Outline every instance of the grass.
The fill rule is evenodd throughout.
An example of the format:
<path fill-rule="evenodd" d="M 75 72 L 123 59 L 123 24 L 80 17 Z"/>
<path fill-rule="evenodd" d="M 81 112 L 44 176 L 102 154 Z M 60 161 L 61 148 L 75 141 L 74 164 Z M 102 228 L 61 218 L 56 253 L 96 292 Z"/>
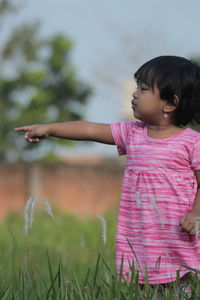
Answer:
<path fill-rule="evenodd" d="M 190 279 L 190 283 L 193 288 L 193 294 L 189 298 L 180 288 L 180 280 L 178 272 L 176 281 L 172 287 L 164 290 L 161 290 L 159 285 L 153 287 L 146 281 L 144 292 L 140 289 L 138 274 L 132 265 L 131 282 L 123 282 L 121 275 L 118 281 L 115 275 L 115 249 L 116 211 L 104 216 L 107 222 L 107 243 L 103 244 L 101 223 L 98 218 L 89 219 L 80 221 L 73 216 L 59 213 L 54 211 L 55 219 L 51 219 L 47 215 L 37 212 L 33 223 L 33 227 L 26 237 L 23 233 L 24 220 L 22 216 L 16 215 L 10 215 L 6 221 L 0 224 L 0 235 L 1 239 L 0 248 L 0 299 L 40 299 L 91 300 L 95 299 L 104 300 L 128 300 L 130 299 L 137 300 L 141 299 L 156 300 L 159 288 L 162 299 L 170 300 L 175 299 L 174 294 L 180 292 L 180 299 L 200 299 L 200 285 L 195 274 L 191 274 Z"/>

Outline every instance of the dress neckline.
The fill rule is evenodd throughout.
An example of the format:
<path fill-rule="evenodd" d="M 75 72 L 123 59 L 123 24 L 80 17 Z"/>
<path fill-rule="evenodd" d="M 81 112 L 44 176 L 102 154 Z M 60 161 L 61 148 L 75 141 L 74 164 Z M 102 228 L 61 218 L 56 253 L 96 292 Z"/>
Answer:
<path fill-rule="evenodd" d="M 155 142 L 166 142 L 170 140 L 175 139 L 177 137 L 178 137 L 183 134 L 187 131 L 191 129 L 190 128 L 186 128 L 181 131 L 175 135 L 174 135 L 170 137 L 161 139 L 159 138 L 153 138 L 149 136 L 148 135 L 148 126 L 149 125 L 145 124 L 144 131 L 143 130 L 144 136 L 146 139 L 147 140 Z"/>

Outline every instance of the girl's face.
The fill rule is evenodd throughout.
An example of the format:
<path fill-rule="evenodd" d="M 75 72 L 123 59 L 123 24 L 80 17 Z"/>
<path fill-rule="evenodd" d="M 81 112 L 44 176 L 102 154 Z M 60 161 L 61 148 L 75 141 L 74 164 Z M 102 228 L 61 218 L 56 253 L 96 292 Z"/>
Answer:
<path fill-rule="evenodd" d="M 172 105 L 166 104 L 168 103 L 164 100 L 160 99 L 160 95 L 159 90 L 156 86 L 153 91 L 148 85 L 144 84 L 146 83 L 138 82 L 136 91 L 133 93 L 132 108 L 134 112 L 135 117 L 147 123 L 152 124 L 157 124 L 161 123 L 159 121 L 163 120 L 163 115 L 164 111 L 165 111 L 169 112 L 171 107 L 172 110 Z"/>

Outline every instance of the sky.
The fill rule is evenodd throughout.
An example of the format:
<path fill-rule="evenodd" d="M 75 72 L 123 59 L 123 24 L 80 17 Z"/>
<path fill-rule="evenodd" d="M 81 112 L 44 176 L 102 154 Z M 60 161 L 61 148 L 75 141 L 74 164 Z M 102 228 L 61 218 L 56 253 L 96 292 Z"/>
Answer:
<path fill-rule="evenodd" d="M 188 58 L 200 55 L 200 41 L 199 36 L 200 20 L 199 16 L 200 6 L 200 1 L 173 0 L 163 1 L 158 0 L 144 1 L 127 0 L 123 1 L 117 0 L 103 0 L 99 1 L 89 0 L 24 0 L 24 4 L 19 13 L 14 16 L 7 18 L 7 29 L 11 31 L 14 25 L 37 20 L 41 21 L 40 35 L 47 37 L 57 33 L 64 33 L 75 43 L 70 57 L 77 69 L 80 78 L 94 87 L 94 94 L 90 99 L 85 111 L 85 119 L 92 122 L 109 123 L 121 121 L 121 108 L 123 96 L 123 83 L 126 78 L 132 77 L 137 68 L 151 58 L 162 55 L 176 55 Z M 67 148 L 63 153 L 67 155 L 94 155 L 117 156 L 116 147 L 92 142 L 88 146 L 78 142 L 74 149 Z"/>

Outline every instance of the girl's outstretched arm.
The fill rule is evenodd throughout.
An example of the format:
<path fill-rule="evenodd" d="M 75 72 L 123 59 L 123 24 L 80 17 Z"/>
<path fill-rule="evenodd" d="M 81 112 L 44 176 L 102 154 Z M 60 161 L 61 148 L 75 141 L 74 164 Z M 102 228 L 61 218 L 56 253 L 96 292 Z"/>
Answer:
<path fill-rule="evenodd" d="M 89 122 L 87 121 L 73 121 L 71 122 L 56 123 L 46 124 L 38 124 L 16 128 L 15 127 L 15 131 L 25 131 L 25 137 L 27 141 L 32 142 L 38 142 L 42 139 L 50 136 L 73 140 L 81 140 L 94 141 L 102 143 L 114 145 L 114 140 L 112 136 L 111 129 L 109 124 Z"/>

